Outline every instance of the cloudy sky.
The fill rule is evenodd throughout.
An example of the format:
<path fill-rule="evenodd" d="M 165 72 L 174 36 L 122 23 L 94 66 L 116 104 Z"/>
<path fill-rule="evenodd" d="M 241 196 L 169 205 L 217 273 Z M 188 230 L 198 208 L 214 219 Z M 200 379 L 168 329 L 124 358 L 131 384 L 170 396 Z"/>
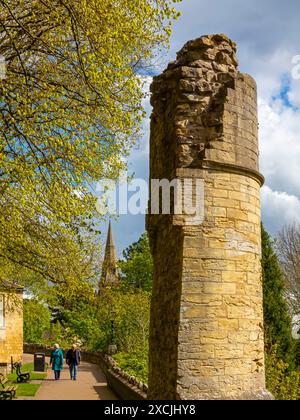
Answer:
<path fill-rule="evenodd" d="M 300 221 L 300 65 L 298 72 L 295 62 L 300 63 L 300 0 L 253 0 L 247 3 L 240 0 L 184 0 L 179 7 L 183 14 L 179 21 L 174 24 L 171 48 L 162 59 L 164 65 L 175 58 L 176 53 L 186 41 L 211 33 L 225 33 L 238 44 L 238 54 L 241 71 L 251 74 L 256 80 L 258 85 L 260 132 L 260 169 L 266 179 L 266 183 L 262 190 L 262 207 L 263 221 L 268 231 L 273 235 L 286 223 Z M 144 230 L 144 216 L 122 216 L 113 223 L 114 235 L 119 253 L 127 246 L 138 238 Z M 138 149 L 133 151 L 129 160 L 130 172 L 141 178 L 148 179 L 148 161 L 149 117 L 144 123 L 144 136 Z M 146 101 L 145 106 L 150 115 L 150 104 Z"/>

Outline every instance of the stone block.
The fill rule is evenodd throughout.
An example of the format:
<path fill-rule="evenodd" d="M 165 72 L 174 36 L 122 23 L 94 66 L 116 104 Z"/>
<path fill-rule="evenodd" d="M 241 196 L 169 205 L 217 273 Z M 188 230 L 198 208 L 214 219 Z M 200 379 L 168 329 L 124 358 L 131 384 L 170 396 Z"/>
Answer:
<path fill-rule="evenodd" d="M 209 209 L 208 210 L 208 215 L 210 215 L 220 217 L 226 217 L 227 213 L 226 212 L 226 208 L 224 207 L 213 207 Z"/>
<path fill-rule="evenodd" d="M 251 222 L 254 220 L 251 220 L 250 215 L 245 211 L 234 209 L 228 208 L 227 210 L 227 214 L 228 218 L 238 221 L 247 221 Z"/>
<path fill-rule="evenodd" d="M 240 271 L 242 272 L 234 271 L 223 271 L 222 274 L 222 281 L 231 283 L 233 282 L 237 283 L 244 282 L 247 280 L 247 273 Z"/>
<path fill-rule="evenodd" d="M 209 283 L 204 283 L 204 287 L 203 292 L 206 294 L 234 295 L 236 292 L 236 284 L 234 283 L 216 283 L 213 282 Z"/>
<path fill-rule="evenodd" d="M 239 344 L 237 343 L 234 347 L 230 344 L 220 345 L 215 345 L 215 357 L 218 359 L 230 359 L 228 360 L 235 359 L 239 359 L 237 360 L 243 359 L 244 355 L 244 346 L 243 344 Z"/>

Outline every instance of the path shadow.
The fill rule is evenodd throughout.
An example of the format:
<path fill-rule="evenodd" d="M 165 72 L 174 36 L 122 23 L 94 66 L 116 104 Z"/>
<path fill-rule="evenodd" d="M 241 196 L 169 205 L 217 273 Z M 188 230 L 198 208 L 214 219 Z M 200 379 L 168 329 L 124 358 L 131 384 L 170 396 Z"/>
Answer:
<path fill-rule="evenodd" d="M 106 384 L 106 378 L 104 374 L 98 366 L 93 364 L 89 365 L 83 364 L 84 365 L 80 365 L 78 370 L 78 374 L 80 374 L 80 372 L 90 372 L 93 376 L 95 378 L 95 382 L 103 383 L 105 382 Z"/>
<path fill-rule="evenodd" d="M 93 387 L 95 391 L 98 395 L 100 400 L 118 400 L 118 399 L 113 392 L 108 388 L 106 384 L 104 385 L 97 385 Z"/>

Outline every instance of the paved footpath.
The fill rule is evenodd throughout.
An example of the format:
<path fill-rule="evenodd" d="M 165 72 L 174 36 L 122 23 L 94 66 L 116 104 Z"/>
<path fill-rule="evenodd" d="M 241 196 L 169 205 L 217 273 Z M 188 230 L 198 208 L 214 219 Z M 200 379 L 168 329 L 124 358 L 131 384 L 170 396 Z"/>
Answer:
<path fill-rule="evenodd" d="M 99 367 L 90 363 L 82 362 L 79 368 L 78 377 L 77 381 L 71 381 L 68 368 L 66 366 L 62 372 L 60 381 L 55 381 L 53 378 L 53 373 L 51 369 L 48 369 L 47 378 L 43 383 L 37 394 L 33 399 L 36 400 L 116 400 L 118 399 L 112 391 L 108 388 L 105 376 Z M 33 355 L 23 355 L 23 363 L 28 363 L 33 361 Z M 49 364 L 49 360 L 47 357 L 47 361 Z"/>

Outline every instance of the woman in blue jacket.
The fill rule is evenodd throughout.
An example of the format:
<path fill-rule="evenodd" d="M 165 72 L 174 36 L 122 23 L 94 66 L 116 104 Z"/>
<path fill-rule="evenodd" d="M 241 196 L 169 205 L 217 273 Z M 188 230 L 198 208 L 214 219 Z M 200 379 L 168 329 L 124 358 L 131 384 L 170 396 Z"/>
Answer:
<path fill-rule="evenodd" d="M 52 369 L 54 372 L 55 380 L 59 380 L 60 378 L 61 370 L 63 369 L 64 359 L 63 352 L 58 344 L 55 344 L 53 349 L 51 353 L 50 364 L 51 367 L 52 365 Z"/>

